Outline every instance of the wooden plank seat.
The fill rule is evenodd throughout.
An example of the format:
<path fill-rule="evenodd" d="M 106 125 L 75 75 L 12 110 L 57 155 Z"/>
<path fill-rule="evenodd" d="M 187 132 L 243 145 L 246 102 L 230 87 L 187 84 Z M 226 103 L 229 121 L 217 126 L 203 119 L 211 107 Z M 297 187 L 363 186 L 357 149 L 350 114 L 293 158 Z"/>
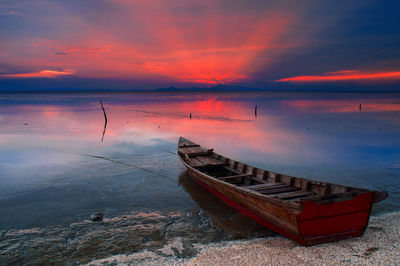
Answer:
<path fill-rule="evenodd" d="M 193 166 L 191 167 L 200 167 L 205 166 L 204 163 L 196 159 L 198 158 L 194 157 L 187 157 L 186 159 L 188 162 L 189 163 Z"/>
<path fill-rule="evenodd" d="M 260 183 L 268 183 L 268 182 L 255 176 L 251 173 L 247 173 L 245 174 L 240 172 L 235 169 L 234 169 L 229 166 L 225 166 L 224 169 L 230 171 L 232 173 L 234 173 L 238 175 L 245 175 L 250 178 L 254 181 Z M 227 165 L 229 165 L 228 162 Z"/>
<path fill-rule="evenodd" d="M 219 166 L 223 166 L 227 164 L 227 163 L 221 161 L 214 158 L 210 156 L 203 156 L 189 157 L 187 156 L 186 158 L 193 167 L 206 167 Z"/>
<path fill-rule="evenodd" d="M 242 186 L 242 188 L 248 189 L 256 191 L 265 189 L 270 188 L 276 188 L 284 186 L 288 186 L 284 183 L 279 182 L 277 183 L 269 183 L 253 185 L 246 186 Z"/>
<path fill-rule="evenodd" d="M 208 150 L 206 149 L 205 149 L 199 146 L 195 147 L 191 147 L 190 145 L 189 147 L 183 146 L 185 147 L 180 147 L 179 150 L 185 153 L 190 153 L 203 152 Z"/>
<path fill-rule="evenodd" d="M 269 195 L 272 197 L 278 198 L 281 199 L 289 199 L 300 198 L 312 195 L 315 193 L 308 191 L 301 190 L 299 191 L 290 192 L 282 193 Z"/>
<path fill-rule="evenodd" d="M 179 148 L 183 148 L 196 147 L 200 147 L 200 145 L 194 144 L 182 144 L 184 145 L 180 145 Z"/>
<path fill-rule="evenodd" d="M 248 174 L 239 174 L 241 175 L 236 175 L 221 177 L 217 177 L 217 179 L 225 181 L 233 179 L 247 177 L 251 175 Z"/>
<path fill-rule="evenodd" d="M 257 192 L 265 195 L 281 193 L 286 192 L 294 191 L 299 190 L 298 188 L 288 185 L 284 186 L 275 188 L 269 188 L 257 191 Z"/>
<path fill-rule="evenodd" d="M 251 176 L 251 179 L 259 183 L 266 184 L 268 184 L 268 182 L 255 176 Z"/>
<path fill-rule="evenodd" d="M 214 152 L 213 151 L 212 149 L 207 149 L 209 150 L 199 147 L 182 147 L 184 148 L 180 148 L 179 151 L 186 154 L 188 157 L 201 156 L 205 156 L 210 155 Z"/>
<path fill-rule="evenodd" d="M 205 165 L 226 165 L 226 163 L 216 159 L 210 156 L 196 156 L 198 157 L 194 157 Z"/>
<path fill-rule="evenodd" d="M 202 151 L 198 152 L 194 152 L 188 153 L 186 154 L 190 157 L 203 156 L 205 156 L 210 155 L 209 151 Z"/>

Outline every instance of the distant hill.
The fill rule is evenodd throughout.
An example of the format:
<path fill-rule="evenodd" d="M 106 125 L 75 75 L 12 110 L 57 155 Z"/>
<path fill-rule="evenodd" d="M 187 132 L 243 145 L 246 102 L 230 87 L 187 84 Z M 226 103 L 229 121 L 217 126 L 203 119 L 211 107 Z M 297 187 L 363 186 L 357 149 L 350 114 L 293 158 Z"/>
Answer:
<path fill-rule="evenodd" d="M 89 86 L 80 88 L 73 84 L 61 87 L 57 86 L 56 81 L 33 81 L 29 87 L 26 83 L 19 83 L 19 81 L 11 80 L 13 81 L 0 80 L 0 93 L 88 93 L 119 92 L 264 92 L 344 92 L 369 93 L 396 92 L 400 92 L 400 83 L 380 85 L 382 84 L 359 84 L 343 83 L 339 84 L 335 83 L 313 84 L 295 84 L 279 82 L 272 82 L 264 84 L 262 88 L 249 87 L 240 85 L 218 85 L 210 87 L 191 87 L 185 88 L 171 87 L 151 89 L 128 88 L 132 85 L 128 83 L 120 83 L 117 88 L 112 82 L 105 80 L 102 82 L 98 81 L 93 87 Z M 47 82 L 55 82 L 53 83 L 45 83 Z"/>
<path fill-rule="evenodd" d="M 113 88 L 97 89 L 99 88 L 93 89 L 81 88 L 65 87 L 47 88 L 43 89 L 31 88 L 27 89 L 23 87 L 21 88 L 15 87 L 12 89 L 4 89 L 0 88 L 0 92 L 41 92 L 45 93 L 52 92 L 229 92 L 252 91 L 270 91 L 266 89 L 252 88 L 241 86 L 218 85 L 211 87 L 197 87 L 181 88 L 173 87 L 150 89 L 139 89 L 135 88 L 129 89 Z"/>
<path fill-rule="evenodd" d="M 243 86 L 239 86 L 221 85 L 216 85 L 218 86 L 208 87 L 200 87 L 180 88 L 172 87 L 164 88 L 160 88 L 151 90 L 151 91 L 164 92 L 183 92 L 181 91 L 188 92 L 222 92 L 243 91 L 269 91 L 268 89 L 252 88 L 247 87 Z"/>

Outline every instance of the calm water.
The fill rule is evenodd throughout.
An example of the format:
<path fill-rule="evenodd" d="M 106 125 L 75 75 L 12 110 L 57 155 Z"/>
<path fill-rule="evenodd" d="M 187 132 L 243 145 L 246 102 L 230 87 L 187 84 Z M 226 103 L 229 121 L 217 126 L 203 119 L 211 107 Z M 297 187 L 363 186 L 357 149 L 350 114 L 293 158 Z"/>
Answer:
<path fill-rule="evenodd" d="M 47 235 L 60 237 L 60 250 L 81 247 L 89 240 L 89 254 L 70 252 L 59 256 L 60 261 L 85 262 L 84 256 L 101 257 L 105 255 L 151 248 L 156 249 L 167 243 L 170 236 L 179 237 L 184 243 L 205 242 L 271 234 L 227 207 L 194 183 L 185 175 L 184 169 L 175 153 L 178 137 L 183 136 L 206 146 L 214 148 L 217 152 L 255 166 L 288 174 L 348 185 L 388 191 L 389 198 L 374 207 L 374 213 L 398 210 L 400 205 L 400 94 L 367 94 L 247 93 L 178 93 L 174 94 L 152 93 L 105 93 L 96 94 L 0 94 L 0 229 L 3 233 L 0 243 L 3 247 L 18 242 L 22 233 L 25 239 L 37 243 L 38 232 L 20 229 L 42 230 Z M 95 243 L 96 233 L 111 230 L 108 239 L 103 233 L 100 243 L 109 242 L 108 248 L 100 249 Z M 93 213 L 104 212 L 105 222 L 101 224 L 86 221 Z M 108 123 L 103 138 L 104 118 L 99 101 L 103 101 L 108 117 Z M 132 239 L 139 242 L 127 249 L 111 249 Z M 20 245 L 8 255 L 21 262 L 17 252 L 30 247 Z M 136 225 L 133 236 L 123 230 Z M 76 231 L 87 240 L 76 240 Z M 38 257 L 36 250 L 29 258 Z M 186 253 L 190 255 L 192 251 L 189 245 Z M 253 110 L 257 104 L 257 117 Z"/>

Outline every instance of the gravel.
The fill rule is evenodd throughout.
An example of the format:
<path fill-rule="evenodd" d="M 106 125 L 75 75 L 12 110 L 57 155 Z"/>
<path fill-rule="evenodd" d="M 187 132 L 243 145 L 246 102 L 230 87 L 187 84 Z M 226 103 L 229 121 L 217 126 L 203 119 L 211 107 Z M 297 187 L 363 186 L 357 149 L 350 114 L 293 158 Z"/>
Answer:
<path fill-rule="evenodd" d="M 196 244 L 192 246 L 198 251 L 194 257 L 186 258 L 178 256 L 182 246 L 178 239 L 173 239 L 164 246 L 164 255 L 155 252 L 145 251 L 128 255 L 116 255 L 104 259 L 91 261 L 89 265 L 121 264 L 128 265 L 222 265 L 304 265 L 359 264 L 363 265 L 370 264 L 393 265 L 400 263 L 400 212 L 395 212 L 372 217 L 365 233 L 360 237 L 308 247 L 301 246 L 295 242 L 279 236 L 261 239 L 226 241 L 209 244 Z M 169 252 L 172 248 L 176 252 Z"/>

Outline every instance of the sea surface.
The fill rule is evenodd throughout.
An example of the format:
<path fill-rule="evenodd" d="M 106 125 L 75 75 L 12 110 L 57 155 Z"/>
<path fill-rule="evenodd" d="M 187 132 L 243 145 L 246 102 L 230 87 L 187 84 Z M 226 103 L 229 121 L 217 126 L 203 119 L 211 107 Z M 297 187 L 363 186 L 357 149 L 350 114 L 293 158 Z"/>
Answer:
<path fill-rule="evenodd" d="M 195 243 L 209 243 L 226 240 L 268 237 L 274 234 L 228 207 L 195 183 L 188 177 L 176 153 L 178 137 L 183 136 L 227 156 L 257 167 L 296 176 L 389 192 L 389 198 L 373 207 L 373 215 L 396 211 L 400 209 L 400 94 L 310 93 L 248 93 L 108 93 L 0 94 L 0 262 L 82 263 L 116 254 L 127 254 L 150 249 L 166 256 L 174 255 L 188 257 L 196 254 Z M 91 215 L 102 212 L 105 216 L 102 222 L 90 222 Z M 107 127 L 100 102 L 102 101 L 107 117 Z"/>

